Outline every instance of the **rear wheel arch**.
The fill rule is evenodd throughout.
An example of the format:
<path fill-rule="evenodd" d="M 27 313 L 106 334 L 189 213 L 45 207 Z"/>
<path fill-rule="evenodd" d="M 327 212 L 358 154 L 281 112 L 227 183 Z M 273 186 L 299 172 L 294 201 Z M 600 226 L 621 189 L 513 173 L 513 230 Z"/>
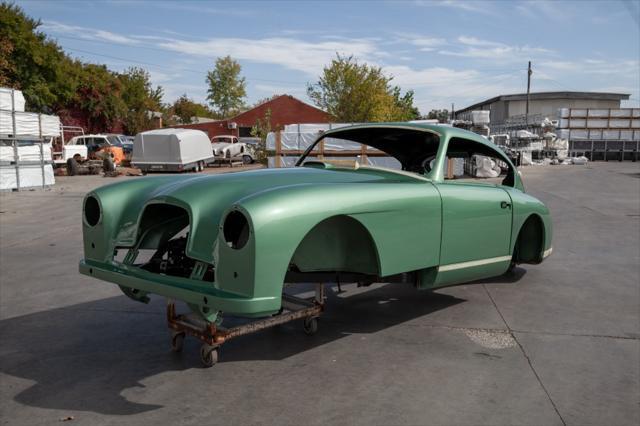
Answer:
<path fill-rule="evenodd" d="M 380 274 L 380 260 L 376 244 L 368 228 L 358 220 L 348 215 L 337 215 L 322 220 L 312 227 L 301 239 L 292 255 L 291 262 L 302 272 L 333 271 L 355 272 L 376 275 Z"/>
<path fill-rule="evenodd" d="M 531 263 L 535 264 L 542 262 L 542 255 L 544 247 L 545 235 L 545 228 L 543 220 L 539 215 L 534 213 L 527 218 L 519 230 L 513 251 L 513 261 L 516 263 Z"/>

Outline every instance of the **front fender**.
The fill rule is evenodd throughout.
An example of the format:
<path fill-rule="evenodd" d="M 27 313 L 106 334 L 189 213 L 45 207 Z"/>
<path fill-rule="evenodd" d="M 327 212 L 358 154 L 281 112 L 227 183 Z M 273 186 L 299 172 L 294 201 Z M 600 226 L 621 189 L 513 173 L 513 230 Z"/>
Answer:
<path fill-rule="evenodd" d="M 224 244 L 223 237 L 219 232 L 219 271 L 215 277 L 223 290 L 228 285 L 248 291 L 253 288 L 254 296 L 272 296 L 280 293 L 289 264 L 297 247 L 307 234 L 318 224 L 324 220 L 335 216 L 346 215 L 359 222 L 367 230 L 375 244 L 379 259 L 379 271 L 382 276 L 415 270 L 436 265 L 439 255 L 441 216 L 440 198 L 431 182 L 421 181 L 408 183 L 352 184 L 301 184 L 262 192 L 239 200 L 231 209 L 240 209 L 250 217 L 251 235 L 249 243 L 241 250 L 230 249 Z M 226 268 L 249 264 L 253 274 L 245 280 L 255 280 L 255 284 L 236 279 L 229 282 L 234 272 Z"/>

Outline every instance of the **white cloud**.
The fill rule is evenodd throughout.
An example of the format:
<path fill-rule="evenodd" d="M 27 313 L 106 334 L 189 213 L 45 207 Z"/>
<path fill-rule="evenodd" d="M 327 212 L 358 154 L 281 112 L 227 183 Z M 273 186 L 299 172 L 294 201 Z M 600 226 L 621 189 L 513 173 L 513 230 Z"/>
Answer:
<path fill-rule="evenodd" d="M 605 55 L 594 52 L 584 59 L 561 58 L 557 53 L 544 47 L 511 44 L 465 35 L 452 39 L 446 39 L 435 34 L 410 34 L 394 33 L 387 39 L 307 36 L 289 36 L 254 38 L 229 37 L 213 38 L 196 38 L 169 31 L 151 32 L 158 35 L 118 34 L 99 29 L 64 24 L 50 20 L 42 27 L 49 33 L 116 45 L 130 46 L 133 53 L 123 54 L 135 63 L 135 51 L 142 48 L 175 52 L 168 67 L 148 67 L 154 85 L 161 84 L 165 90 L 165 101 L 172 101 L 184 93 L 201 102 L 205 101 L 206 91 L 203 76 L 194 77 L 199 72 L 185 73 L 191 68 L 217 56 L 229 55 L 243 62 L 267 64 L 301 72 L 310 80 L 314 80 L 338 53 L 342 55 L 354 55 L 359 61 L 383 67 L 384 73 L 394 76 L 393 83 L 405 90 L 415 89 L 416 103 L 422 110 L 446 106 L 453 101 L 461 107 L 498 94 L 523 91 L 526 83 L 525 60 L 533 60 L 535 90 L 558 90 L 564 81 L 576 86 L 573 90 L 593 90 L 598 87 L 606 87 L 611 80 L 626 93 L 636 93 L 640 64 L 637 60 L 613 60 Z M 272 75 L 248 77 L 251 89 L 260 94 L 287 93 L 305 99 L 305 88 L 303 83 L 268 84 Z M 455 58 L 455 65 L 428 67 L 416 67 L 422 53 L 430 51 Z M 476 64 L 487 64 L 487 60 L 494 61 L 493 70 L 484 70 Z M 515 68 L 511 62 L 522 63 L 518 70 L 503 68 Z"/>
<path fill-rule="evenodd" d="M 164 83 L 174 80 L 179 79 L 182 75 L 177 73 L 171 74 L 159 71 L 153 68 L 148 69 L 151 82 L 154 85 L 161 85 Z"/>
<path fill-rule="evenodd" d="M 413 3 L 420 6 L 448 8 L 470 13 L 491 15 L 495 14 L 495 10 L 491 7 L 490 3 L 476 0 L 474 1 L 452 0 L 417 0 Z"/>
<path fill-rule="evenodd" d="M 637 80 L 640 73 L 640 61 L 636 60 L 611 60 L 607 61 L 590 59 L 567 61 L 543 61 L 537 64 L 543 69 L 554 71 L 572 72 L 574 76 L 582 74 L 617 75 L 616 79 L 630 80 Z"/>
<path fill-rule="evenodd" d="M 559 60 L 557 61 L 545 61 L 535 64 L 544 67 L 542 68 L 547 68 L 555 70 L 568 71 L 573 71 L 577 70 L 580 66 L 580 64 L 576 62 Z"/>
<path fill-rule="evenodd" d="M 217 5 L 217 3 L 200 1 L 193 3 L 184 1 L 176 3 L 162 1 L 158 2 L 153 2 L 153 7 L 179 12 L 216 15 L 234 17 L 242 17 L 254 15 L 256 13 L 249 7 L 221 8 L 212 5 Z"/>
<path fill-rule="evenodd" d="M 463 81 L 479 77 L 479 72 L 472 70 L 465 70 L 459 71 L 442 67 L 435 67 L 420 69 L 417 70 L 405 65 L 390 65 L 383 68 L 387 75 L 393 76 L 392 83 L 408 88 L 415 88 L 434 87 L 443 85 L 448 86 L 457 82 Z"/>
<path fill-rule="evenodd" d="M 260 83 L 255 85 L 254 88 L 258 91 L 273 95 L 274 94 L 285 94 L 292 95 L 298 97 L 302 97 L 306 95 L 306 90 L 303 85 L 297 86 L 276 85 L 268 84 L 264 84 Z"/>
<path fill-rule="evenodd" d="M 561 2 L 555 1 L 538 0 L 534 1 L 522 1 L 517 4 L 515 8 L 522 15 L 532 19 L 550 19 L 558 21 L 566 20 L 571 17 L 570 8 L 562 7 Z"/>
<path fill-rule="evenodd" d="M 426 47 L 430 47 L 430 48 L 443 45 L 447 43 L 446 39 L 442 38 L 430 37 L 426 37 L 422 38 L 415 38 L 410 40 L 409 42 L 415 46 L 423 48 Z"/>
<path fill-rule="evenodd" d="M 123 44 L 129 44 L 133 45 L 139 43 L 139 41 L 129 37 L 103 30 L 77 26 L 73 26 L 54 21 L 45 21 L 41 27 L 44 31 L 45 30 L 60 34 L 70 34 L 76 37 L 88 40 L 94 40 L 111 42 Z"/>
<path fill-rule="evenodd" d="M 164 93 L 163 102 L 172 102 L 174 101 L 184 94 L 196 102 L 205 103 L 207 94 L 205 85 L 186 84 L 177 82 L 170 82 L 162 85 Z"/>
<path fill-rule="evenodd" d="M 479 39 L 475 37 L 459 36 L 456 40 L 462 44 L 473 46 L 489 47 L 504 46 L 504 44 L 496 42 Z"/>
<path fill-rule="evenodd" d="M 275 38 L 253 39 L 231 38 L 213 38 L 202 42 L 179 40 L 166 41 L 158 43 L 158 47 L 189 55 L 209 57 L 231 55 L 237 59 L 260 63 L 277 64 L 289 69 L 301 71 L 313 76 L 317 76 L 324 66 L 335 58 L 336 53 L 343 55 L 352 55 L 361 60 L 366 61 L 381 54 L 373 41 L 365 39 L 336 40 L 314 43 L 292 38 Z"/>
<path fill-rule="evenodd" d="M 460 45 L 458 50 L 443 49 L 438 52 L 443 55 L 470 58 L 500 60 L 503 62 L 517 62 L 535 57 L 551 55 L 555 51 L 540 47 L 509 45 L 499 42 L 479 39 L 475 37 L 461 36 L 456 39 Z"/>
<path fill-rule="evenodd" d="M 423 37 L 421 38 L 415 38 L 408 40 L 411 44 L 415 46 L 422 52 L 430 52 L 434 51 L 438 47 L 447 44 L 447 40 L 442 38 L 432 37 Z"/>

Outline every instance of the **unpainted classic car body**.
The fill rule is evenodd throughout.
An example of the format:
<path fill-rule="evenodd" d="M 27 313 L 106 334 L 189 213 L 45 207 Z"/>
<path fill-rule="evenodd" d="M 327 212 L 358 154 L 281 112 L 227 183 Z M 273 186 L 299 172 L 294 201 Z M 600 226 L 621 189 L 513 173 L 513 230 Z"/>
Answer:
<path fill-rule="evenodd" d="M 488 140 L 469 132 L 445 126 L 399 123 L 385 123 L 340 128 L 323 133 L 306 154 L 321 140 L 328 137 L 358 142 L 397 158 L 404 170 L 394 170 L 365 166 L 348 166 L 303 156 L 295 168 L 258 170 L 231 174 L 199 176 L 167 176 L 137 179 L 105 186 L 88 193 L 83 204 L 84 258 L 79 265 L 81 273 L 118 284 L 129 297 L 144 302 L 150 292 L 183 301 L 207 320 L 214 320 L 219 313 L 253 317 L 265 316 L 278 312 L 282 305 L 283 282 L 362 282 L 413 282 L 420 289 L 433 289 L 503 274 L 516 263 L 539 264 L 551 251 L 552 228 L 548 210 L 540 201 L 525 193 L 520 175 L 508 158 Z M 448 158 L 487 155 L 498 159 L 504 166 L 503 182 L 496 184 L 444 178 Z"/>
<path fill-rule="evenodd" d="M 218 159 L 230 160 L 235 159 L 240 159 L 243 163 L 248 164 L 252 163 L 254 160 L 253 150 L 245 143 L 240 141 L 235 135 L 220 135 L 212 138 L 211 140 L 211 144 L 214 156 Z"/>

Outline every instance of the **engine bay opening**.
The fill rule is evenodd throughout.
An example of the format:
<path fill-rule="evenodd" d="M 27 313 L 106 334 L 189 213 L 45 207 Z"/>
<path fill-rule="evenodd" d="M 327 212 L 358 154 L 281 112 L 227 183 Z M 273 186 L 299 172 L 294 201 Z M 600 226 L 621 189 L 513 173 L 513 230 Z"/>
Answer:
<path fill-rule="evenodd" d="M 197 262 L 185 254 L 189 237 L 190 226 L 188 212 L 180 207 L 167 204 L 153 204 L 146 207 L 140 221 L 137 246 L 132 254 L 125 256 L 125 263 L 128 256 L 132 257 L 127 261 L 135 266 L 150 272 L 166 275 L 186 278 L 190 278 Z M 214 270 L 212 265 L 208 265 L 204 274 L 201 278 L 208 281 L 213 281 Z"/>

